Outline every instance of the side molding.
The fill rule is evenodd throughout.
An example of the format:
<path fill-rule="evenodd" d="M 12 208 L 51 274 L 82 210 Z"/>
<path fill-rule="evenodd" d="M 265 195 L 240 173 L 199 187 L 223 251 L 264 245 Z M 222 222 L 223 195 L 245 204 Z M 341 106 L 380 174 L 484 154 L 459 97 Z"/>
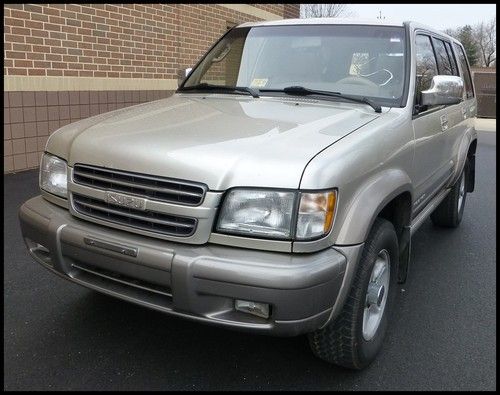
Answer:
<path fill-rule="evenodd" d="M 400 253 L 399 256 L 398 279 L 399 284 L 405 283 L 408 276 L 410 263 L 411 249 L 411 230 L 410 226 L 404 226 L 402 231 L 401 238 L 399 244 Z"/>

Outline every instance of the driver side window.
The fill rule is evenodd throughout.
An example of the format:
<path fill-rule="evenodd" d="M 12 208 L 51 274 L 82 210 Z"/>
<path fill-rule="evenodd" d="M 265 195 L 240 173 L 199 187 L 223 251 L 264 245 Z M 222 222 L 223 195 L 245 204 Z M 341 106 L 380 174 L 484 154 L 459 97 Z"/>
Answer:
<path fill-rule="evenodd" d="M 430 88 L 431 82 L 433 77 L 438 74 L 437 64 L 430 36 L 424 35 L 417 35 L 415 45 L 416 43 L 416 91 L 417 105 L 419 102 L 421 92 Z"/>

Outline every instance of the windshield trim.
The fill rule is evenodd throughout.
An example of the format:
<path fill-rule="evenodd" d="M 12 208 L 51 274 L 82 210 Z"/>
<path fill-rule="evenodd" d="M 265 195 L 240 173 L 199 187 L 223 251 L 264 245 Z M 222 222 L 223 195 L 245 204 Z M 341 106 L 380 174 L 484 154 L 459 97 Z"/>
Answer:
<path fill-rule="evenodd" d="M 404 55 L 406 58 L 404 68 L 404 79 L 403 90 L 399 100 L 394 99 L 368 96 L 364 96 L 378 105 L 386 107 L 398 107 L 403 108 L 408 105 L 409 84 L 411 68 L 411 54 L 410 47 L 411 43 L 409 26 L 407 22 L 403 22 L 403 26 L 396 26 L 404 29 L 405 35 Z M 185 84 L 189 78 L 213 49 L 232 31 L 236 29 L 256 29 L 269 27 L 268 25 L 248 26 L 243 26 L 239 25 L 227 30 L 203 55 L 192 69 L 192 70 L 188 76 L 186 76 L 175 92 L 178 93 L 185 93 L 190 92 L 187 90 L 183 90 Z M 350 24 L 344 23 L 337 23 L 331 25 L 340 26 L 367 26 L 366 24 L 360 23 L 354 23 Z M 291 24 L 285 26 L 324 26 L 329 24 L 323 24 L 316 23 L 312 24 Z M 275 92 L 278 96 L 289 95 L 282 92 Z M 363 96 L 350 94 L 351 97 L 362 98 Z M 308 95 L 313 96 L 318 99 L 318 95 Z M 327 97 L 322 96 L 320 100 Z M 399 102 L 399 106 L 395 103 Z"/>
<path fill-rule="evenodd" d="M 184 78 L 182 82 L 179 86 L 176 91 L 178 93 L 179 89 L 183 88 L 188 79 L 199 66 L 208 55 L 219 43 L 221 41 L 232 31 L 237 28 L 236 26 L 229 29 L 208 49 L 195 65 L 192 69 L 190 73 Z"/>

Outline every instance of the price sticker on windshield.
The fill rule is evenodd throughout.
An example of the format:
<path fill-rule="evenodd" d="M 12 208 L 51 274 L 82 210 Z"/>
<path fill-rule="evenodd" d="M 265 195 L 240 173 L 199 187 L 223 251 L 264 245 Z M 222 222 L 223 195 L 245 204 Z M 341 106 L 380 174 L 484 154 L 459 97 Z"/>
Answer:
<path fill-rule="evenodd" d="M 259 78 L 261 79 L 256 78 L 254 79 L 253 79 L 251 83 L 251 87 L 261 88 L 266 86 L 268 79 L 266 78 Z"/>

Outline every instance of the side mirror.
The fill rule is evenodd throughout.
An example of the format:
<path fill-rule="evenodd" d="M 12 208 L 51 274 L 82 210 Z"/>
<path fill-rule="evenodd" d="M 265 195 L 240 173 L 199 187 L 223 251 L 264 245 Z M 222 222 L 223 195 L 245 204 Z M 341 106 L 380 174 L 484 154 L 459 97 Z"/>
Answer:
<path fill-rule="evenodd" d="M 187 68 L 183 70 L 178 70 L 177 76 L 178 86 L 184 81 L 191 72 L 192 70 L 192 68 Z"/>
<path fill-rule="evenodd" d="M 421 92 L 421 106 L 443 105 L 456 104 L 463 100 L 464 84 L 463 79 L 457 76 L 441 75 L 437 75 L 432 78 L 430 89 Z"/>

